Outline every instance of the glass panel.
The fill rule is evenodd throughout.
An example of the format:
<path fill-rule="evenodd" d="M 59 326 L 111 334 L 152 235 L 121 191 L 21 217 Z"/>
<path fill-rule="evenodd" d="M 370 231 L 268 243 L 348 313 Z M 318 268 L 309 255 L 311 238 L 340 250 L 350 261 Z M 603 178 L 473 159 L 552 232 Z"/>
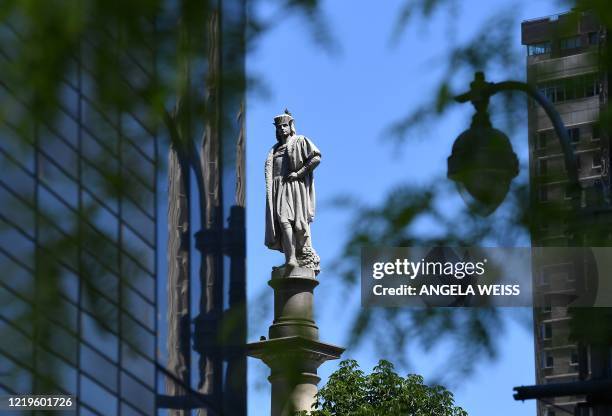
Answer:
<path fill-rule="evenodd" d="M 122 202 L 122 216 L 125 223 L 130 224 L 131 227 L 136 229 L 141 236 L 150 244 L 155 244 L 155 223 L 148 217 L 129 200 L 124 198 Z"/>
<path fill-rule="evenodd" d="M 77 357 L 78 341 L 75 336 L 62 326 L 48 321 L 47 323 L 50 329 L 48 341 L 51 350 L 75 366 L 77 365 Z"/>
<path fill-rule="evenodd" d="M 573 49 L 577 48 L 581 46 L 581 40 L 580 36 L 571 36 L 573 37 L 564 38 L 560 40 L 560 44 L 559 44 L 561 49 Z"/>
<path fill-rule="evenodd" d="M 76 152 L 77 148 L 76 131 L 68 131 L 71 137 L 67 137 L 55 128 L 50 128 L 46 126 L 41 126 L 38 132 L 39 140 L 38 145 L 42 152 L 52 160 L 64 168 L 71 176 L 76 177 L 78 174 L 78 156 Z"/>
<path fill-rule="evenodd" d="M 14 357 L 27 363 L 30 362 L 33 355 L 32 341 L 27 337 L 21 332 L 32 333 L 31 324 L 29 323 L 19 323 L 19 331 L 13 326 L 8 324 L 4 321 L 0 320 L 0 351 L 4 351 L 9 357 Z"/>
<path fill-rule="evenodd" d="M 121 415 L 124 416 L 137 416 L 148 415 L 145 413 L 141 412 L 137 410 L 133 407 L 126 403 L 122 402 L 121 405 Z"/>
<path fill-rule="evenodd" d="M 26 231 L 33 236 L 33 234 L 35 219 L 34 211 L 31 206 L 26 205 L 23 201 L 17 198 L 14 193 L 6 188 L 0 182 L 0 214 L 3 218 L 0 229 L 1 233 L 6 221 L 17 226 Z M 3 236 L 2 243 L 8 245 L 8 241 Z"/>
<path fill-rule="evenodd" d="M 83 100 L 83 107 L 82 107 L 85 131 L 88 134 L 94 136 L 110 150 L 115 153 L 118 148 L 118 132 L 116 122 L 117 122 L 116 117 L 111 114 L 104 114 L 100 112 L 100 104 L 94 104 L 91 96 L 86 96 L 87 100 Z"/>
<path fill-rule="evenodd" d="M 64 165 L 52 163 L 51 159 L 41 154 L 39 160 L 40 160 L 39 171 L 41 179 L 44 183 L 64 200 L 73 207 L 77 207 L 78 201 L 78 187 L 76 176 L 70 177 L 70 172 Z"/>
<path fill-rule="evenodd" d="M 116 214 L 110 211 L 97 200 L 87 194 L 83 194 L 83 200 L 84 208 L 87 213 L 87 221 L 91 224 L 98 230 L 103 232 L 107 237 L 115 242 L 118 240 L 118 232 L 119 222 Z"/>
<path fill-rule="evenodd" d="M 142 181 L 143 185 L 152 188 L 154 184 L 155 174 L 154 165 L 150 159 L 152 159 L 150 155 L 143 156 L 144 151 L 139 151 L 140 149 L 128 139 L 123 141 L 122 153 L 123 163 L 126 168 L 126 174 L 135 174 Z M 148 142 L 154 144 L 154 139 L 148 136 L 140 140 L 145 144 Z"/>
<path fill-rule="evenodd" d="M 543 42 L 541 43 L 533 44 L 527 46 L 529 56 L 550 53 L 551 46 L 550 42 Z"/>
<path fill-rule="evenodd" d="M 152 330 L 154 329 L 155 311 L 154 307 L 143 299 L 141 295 L 140 295 L 129 287 L 124 287 L 123 294 L 123 309 L 127 310 L 133 316 L 140 322 L 147 327 Z"/>
<path fill-rule="evenodd" d="M 155 341 L 154 334 L 148 331 L 134 320 L 124 314 L 122 317 L 122 337 L 127 341 L 135 348 L 144 355 L 152 359 L 155 359 Z"/>
<path fill-rule="evenodd" d="M 133 115 L 125 114 L 122 117 L 122 133 L 128 139 L 124 142 L 124 146 L 132 146 L 137 149 L 133 150 L 137 152 L 139 150 L 142 152 L 151 159 L 155 159 L 155 144 L 150 132 L 142 125 L 146 119 L 146 115 L 139 116 L 137 120 Z"/>
<path fill-rule="evenodd" d="M 121 394 L 123 399 L 133 405 L 147 414 L 151 415 L 155 413 L 155 397 L 154 393 L 146 388 L 135 380 L 135 379 L 123 372 L 121 374 Z"/>
<path fill-rule="evenodd" d="M 77 275 L 66 269 L 62 267 L 61 271 L 60 284 L 60 288 L 61 292 L 74 302 L 78 304 L 78 293 L 79 279 Z"/>
<path fill-rule="evenodd" d="M 2 308 L 0 311 L 0 315 L 3 319 L 7 319 L 12 322 L 16 322 L 30 316 L 32 313 L 32 306 L 31 304 L 16 296 L 5 288 L 4 286 L 0 285 L 0 302 L 2 302 Z"/>
<path fill-rule="evenodd" d="M 117 367 L 110 361 L 92 349 L 84 345 L 81 345 L 80 354 L 80 367 L 93 378 L 111 390 L 117 392 Z"/>
<path fill-rule="evenodd" d="M 17 394 L 31 394 L 32 390 L 32 376 L 31 372 L 5 357 L 0 361 L 0 386 L 8 386 L 11 390 L 11 392 L 5 390 L 3 394 L 8 394 L 13 392 Z"/>
<path fill-rule="evenodd" d="M 122 261 L 122 275 L 125 282 L 128 283 L 132 290 L 136 291 L 143 295 L 147 299 L 153 303 L 155 299 L 155 282 L 154 277 L 146 273 L 126 256 L 123 256 Z"/>
<path fill-rule="evenodd" d="M 105 233 L 97 232 L 88 226 L 84 229 L 88 233 L 85 237 L 84 244 L 86 248 L 83 254 L 83 260 L 86 264 L 87 270 L 91 275 L 95 276 L 112 275 L 110 274 L 119 275 L 118 261 L 119 249 L 109 238 Z M 115 298 L 117 293 L 113 285 L 107 293 L 115 293 Z"/>
<path fill-rule="evenodd" d="M 94 409 L 105 415 L 112 415 L 117 413 L 117 398 L 94 381 L 85 375 L 81 375 L 81 392 L 80 399 Z"/>
<path fill-rule="evenodd" d="M 86 189 L 92 194 L 104 201 L 105 204 L 110 207 L 110 209 L 116 212 L 117 210 L 117 200 L 113 196 L 110 190 L 112 189 L 112 183 L 99 172 L 94 166 L 89 163 L 83 163 L 82 168 L 82 181 Z"/>
<path fill-rule="evenodd" d="M 141 381 L 153 389 L 155 388 L 155 366 L 153 362 L 146 359 L 131 347 L 124 343 L 122 346 L 122 364 L 124 368 Z"/>
<path fill-rule="evenodd" d="M 78 206 L 77 193 L 77 187 L 75 183 L 73 189 L 74 193 L 70 192 L 64 192 L 60 189 L 55 189 L 55 194 L 48 191 L 43 187 L 39 187 L 39 211 L 44 218 L 43 221 L 47 221 L 55 225 L 65 233 L 69 235 L 74 235 L 77 231 L 77 218 L 76 213 L 72 211 L 65 203 L 66 201 L 74 207 Z M 73 201 L 61 200 L 58 198 L 64 198 L 68 197 L 74 197 Z"/>
<path fill-rule="evenodd" d="M 137 235 L 129 228 L 122 224 L 123 244 L 124 251 L 130 254 L 133 258 L 138 260 L 138 263 L 142 265 L 145 269 L 151 273 L 154 273 L 155 267 L 155 253 L 150 246 L 146 244 L 144 240 L 141 236 Z"/>
<path fill-rule="evenodd" d="M 82 146 L 83 156 L 92 164 L 105 172 L 114 173 L 118 172 L 118 163 L 116 149 L 115 149 L 104 143 L 104 138 L 90 134 L 84 131 L 82 138 Z"/>
<path fill-rule="evenodd" d="M 145 285 L 144 287 L 137 286 L 144 294 L 148 296 L 153 293 L 153 289 L 146 286 L 150 286 L 150 284 L 148 281 L 153 280 L 154 275 L 151 273 L 152 271 L 145 269 L 139 261 L 137 264 L 130 252 L 130 257 L 127 254 L 122 257 L 122 276 L 127 276 L 129 277 L 128 281 L 133 282 L 137 281 Z M 149 299 L 154 299 L 151 295 Z"/>
<path fill-rule="evenodd" d="M 39 348 L 37 351 L 36 360 L 36 368 L 38 373 L 49 378 L 49 380 L 54 380 L 59 388 L 70 394 L 75 395 L 77 390 L 77 372 L 76 368 L 57 356 L 44 350 Z"/>
<path fill-rule="evenodd" d="M 15 263 L 0 251 L 0 262 L 2 263 L 4 271 L 0 277 L 0 286 L 9 288 L 11 292 L 17 292 L 21 296 L 30 301 L 34 299 L 33 293 L 34 283 L 34 278 L 33 273 L 23 268 Z M 10 293 L 6 298 L 11 298 L 16 297 L 13 293 Z M 23 258 L 24 263 L 29 264 L 30 260 Z"/>
<path fill-rule="evenodd" d="M 111 300 L 98 291 L 93 291 L 83 290 L 83 299 L 82 308 L 94 317 L 94 318 L 99 320 L 100 324 L 104 330 L 108 331 L 109 330 L 118 333 L 118 310 L 113 302 L 118 298 L 111 298 Z"/>
<path fill-rule="evenodd" d="M 4 221 L 0 220 L 0 252 L 5 251 L 11 256 L 28 265 L 32 264 L 34 252 L 34 243 L 28 238 L 14 228 L 7 225 Z"/>
<path fill-rule="evenodd" d="M 2 166 L 2 176 L 0 179 L 1 186 L 5 186 L 18 195 L 26 203 L 33 204 L 34 198 L 35 183 L 34 178 L 24 165 L 23 160 L 19 160 L 17 155 L 13 155 L 7 156 L 4 152 L 0 151 L 0 166 Z M 4 147 L 0 144 L 0 150 Z M 4 140 L 4 136 L 0 141 Z"/>
<path fill-rule="evenodd" d="M 99 351 L 112 360 L 117 361 L 118 357 L 118 342 L 117 337 L 98 325 L 90 314 L 82 314 L 82 319 L 81 323 L 82 327 L 81 331 L 83 339 L 92 345 L 94 345 Z"/>

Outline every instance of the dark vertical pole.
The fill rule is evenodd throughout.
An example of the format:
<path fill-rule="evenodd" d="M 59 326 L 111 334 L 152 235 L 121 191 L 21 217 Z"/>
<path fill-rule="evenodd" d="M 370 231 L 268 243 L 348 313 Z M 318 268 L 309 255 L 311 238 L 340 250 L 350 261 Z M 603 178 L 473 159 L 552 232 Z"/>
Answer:
<path fill-rule="evenodd" d="M 224 328 L 227 333 L 227 351 L 226 355 L 227 363 L 224 391 L 223 414 L 232 415 L 246 415 L 246 401 L 247 397 L 246 382 L 246 303 L 246 287 L 245 283 L 246 267 L 246 245 L 245 210 L 243 206 L 234 205 L 231 209 L 231 213 L 229 221 L 230 255 L 229 308 L 224 318 Z"/>
<path fill-rule="evenodd" d="M 247 326 L 246 301 L 246 226 L 245 203 L 245 142 L 244 119 L 244 108 L 242 104 L 237 118 L 239 133 L 236 145 L 235 184 L 235 204 L 231 207 L 229 219 L 227 253 L 230 257 L 229 302 L 229 307 L 224 319 L 224 327 L 227 333 L 227 341 L 228 345 L 226 379 L 224 389 L 223 413 L 229 415 L 246 415 L 247 410 L 246 365 L 246 348 Z"/>

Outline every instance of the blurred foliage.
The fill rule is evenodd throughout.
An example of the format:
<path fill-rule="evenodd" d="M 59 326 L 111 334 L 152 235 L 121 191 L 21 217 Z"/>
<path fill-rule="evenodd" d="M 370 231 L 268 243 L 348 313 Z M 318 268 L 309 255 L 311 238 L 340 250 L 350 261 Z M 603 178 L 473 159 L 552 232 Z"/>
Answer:
<path fill-rule="evenodd" d="M 339 257 L 332 266 L 347 285 L 359 282 L 361 248 L 365 246 L 414 247 L 496 245 L 503 246 L 514 246 L 525 239 L 525 228 L 528 222 L 526 205 L 528 189 L 525 184 L 515 186 L 510 196 L 511 202 L 504 205 L 500 211 L 491 217 L 482 217 L 475 215 L 466 208 L 449 209 L 448 195 L 456 190 L 445 180 L 441 179 L 428 186 L 406 185 L 392 190 L 380 206 L 364 206 L 353 200 L 338 201 L 338 206 L 353 213 L 350 225 L 349 239 Z M 431 308 L 427 309 L 405 308 L 359 308 L 353 320 L 348 341 L 349 348 L 361 345 L 371 339 L 376 339 L 376 349 L 384 356 L 392 356 L 403 366 L 411 365 L 409 352 L 400 356 L 397 351 L 410 351 L 415 344 L 427 350 L 448 343 L 453 346 L 446 355 L 448 361 L 441 365 L 445 372 L 444 377 L 450 381 L 455 381 L 473 370 L 475 364 L 481 362 L 484 357 L 492 358 L 496 356 L 500 335 L 506 327 L 506 310 L 499 308 Z M 527 323 L 525 311 L 519 311 L 515 317 Z M 433 233 L 424 233 L 419 223 L 428 224 Z"/>
<path fill-rule="evenodd" d="M 340 363 L 339 369 L 330 376 L 326 385 L 320 389 L 317 395 L 316 410 L 309 412 L 302 411 L 296 414 L 302 416 L 373 416 L 377 415 L 402 416 L 467 416 L 467 412 L 454 404 L 453 394 L 442 386 L 430 386 L 423 384 L 423 377 L 416 375 L 409 375 L 405 378 L 397 374 L 394 370 L 393 364 L 384 360 L 380 361 L 371 374 L 367 375 L 360 369 L 356 361 L 352 360 L 345 360 Z"/>
<path fill-rule="evenodd" d="M 207 95 L 216 85 L 240 92 L 246 87 L 243 74 L 227 73 L 213 77 L 208 73 L 211 27 L 216 2 L 137 0 L 111 3 L 99 0 L 5 0 L 0 5 L 0 126 L 4 144 L 16 143 L 2 154 L 3 181 L 23 190 L 5 201 L 0 228 L 3 243 L 11 244 L 15 232 L 4 212 L 24 215 L 21 231 L 40 239 L 35 250 L 23 250 L 24 265 L 15 267 L 3 254 L 1 349 L 20 355 L 13 359 L 35 372 L 40 384 L 36 391 L 48 391 L 55 382 L 52 360 L 37 360 L 50 368 L 30 367 L 33 350 L 55 350 L 69 361 L 74 359 L 73 346 L 65 346 L 53 336 L 58 325 L 69 321 L 70 311 L 63 297 L 72 277 L 83 281 L 84 307 L 89 309 L 102 329 L 112 326 L 117 312 L 100 296 L 101 292 L 124 290 L 124 284 L 138 286 L 142 277 L 136 262 L 141 258 L 138 247 L 122 247 L 137 265 L 118 272 L 125 278 L 112 284 L 107 278 L 117 264 L 117 248 L 111 237 L 93 223 L 103 215 L 103 205 L 93 200 L 81 200 L 76 211 L 47 209 L 12 173 L 20 161 L 27 160 L 31 169 L 45 168 L 45 162 L 32 156 L 32 147 L 41 151 L 61 148 L 53 136 L 65 135 L 67 84 L 76 83 L 88 95 L 88 105 L 107 118 L 90 120 L 91 133 L 99 136 L 101 150 L 87 155 L 97 170 L 98 198 L 109 205 L 128 200 L 137 205 L 151 202 L 138 178 L 150 178 L 151 172 L 140 172 L 139 156 L 125 159 L 122 167 L 114 166 L 109 155 L 120 153 L 115 130 L 106 127 L 136 116 L 142 125 L 141 133 L 130 137 L 138 148 L 150 148 L 153 134 L 193 156 L 195 143 L 202 137 L 203 124 L 214 114 Z M 408 185 L 392 191 L 380 206 L 366 206 L 352 200 L 352 230 L 336 269 L 349 284 L 357 281 L 359 247 L 366 245 L 475 245 L 480 243 L 514 245 L 543 213 L 530 210 L 527 184 L 516 184 L 499 214 L 483 219 L 466 210 L 450 211 L 444 201 L 453 189 L 439 177 L 431 185 L 419 188 Z M 448 341 L 454 343 L 453 355 L 462 354 L 461 365 L 448 366 L 457 376 L 469 372 L 481 356 L 494 357 L 506 320 L 499 309 L 437 309 L 423 310 L 377 309 L 359 312 L 353 322 L 349 345 L 362 344 L 366 334 L 386 334 L 376 337 L 380 350 L 395 354 L 415 342 L 427 349 Z M 440 59 L 445 68 L 433 98 L 391 125 L 388 132 L 400 143 L 438 120 L 450 110 L 453 94 L 464 91 L 475 70 L 504 74 L 509 78 L 521 78 L 523 61 L 511 35 L 519 25 L 511 6 L 490 18 L 466 43 L 454 44 Z M 399 42 L 404 28 L 418 20 L 426 22 L 438 13 L 446 11 L 450 19 L 464 6 L 456 0 L 408 0 L 399 12 L 393 36 Z M 278 3 L 278 13 L 296 12 L 305 18 L 317 43 L 335 47 L 317 0 L 284 0 Z M 524 97 L 508 94 L 492 105 L 491 113 L 501 114 L 507 134 L 523 122 Z M 612 8 L 606 0 L 563 2 L 569 8 L 592 9 L 607 27 L 612 27 Z M 275 20 L 248 19 L 247 51 Z M 436 224 L 435 236 L 423 234 L 417 226 L 421 220 Z M 61 167 L 70 167 L 75 161 L 54 161 Z M 12 348 L 11 339 L 19 339 L 20 349 Z M 383 366 L 378 369 L 391 377 L 390 369 Z M 18 378 L 14 368 L 2 369 Z M 15 323 L 19 334 L 5 323 Z M 602 63 L 607 66 L 610 60 L 605 54 Z M 348 365 L 343 371 L 352 372 L 355 368 Z M 23 249 L 15 246 L 9 255 Z M 605 110 L 601 119 L 611 118 Z M 66 273 L 67 267 L 78 273 Z"/>
<path fill-rule="evenodd" d="M 128 343 L 138 346 L 141 341 L 128 322 L 119 322 L 119 309 L 110 303 L 119 301 L 124 311 L 133 306 L 127 293 L 130 287 L 140 288 L 151 279 L 146 272 L 147 250 L 126 237 L 121 245 L 116 242 L 122 226 L 109 218 L 109 212 L 134 213 L 124 225 L 133 234 L 150 232 L 155 226 L 140 220 L 156 217 L 154 195 L 158 171 L 163 171 L 165 156 L 155 154 L 170 145 L 194 161 L 208 121 L 218 118 L 221 126 L 234 120 L 235 114 L 219 114 L 215 100 L 215 91 L 241 96 L 247 87 L 243 69 L 212 71 L 218 31 L 218 1 L 193 1 L 134 0 L 119 2 L 95 0 L 6 0 L 0 4 L 0 158 L 2 164 L 0 230 L 3 275 L 0 290 L 0 350 L 12 359 L 3 363 L 0 383 L 25 392 L 49 392 L 61 384 L 66 364 L 76 365 L 77 347 L 75 340 L 82 336 L 83 327 L 75 320 L 74 305 L 77 301 L 93 317 L 101 335 L 122 331 Z M 278 1 L 279 10 L 304 16 L 322 43 L 330 39 L 317 0 Z M 242 44 L 244 27 L 224 27 L 225 42 L 233 42 L 238 50 L 249 50 L 266 28 L 266 24 L 250 18 L 247 45 Z M 91 194 L 76 183 L 85 183 Z"/>
<path fill-rule="evenodd" d="M 537 240 L 543 231 L 540 223 L 556 224 L 568 228 L 569 214 L 562 203 L 534 204 L 524 176 L 518 176 L 503 205 L 490 217 L 481 217 L 464 204 L 455 200 L 457 192 L 446 178 L 433 178 L 430 183 L 418 186 L 408 183 L 389 191 L 388 196 L 378 205 L 368 205 L 355 198 L 344 196 L 338 198 L 338 208 L 352 212 L 348 226 L 349 236 L 333 267 L 348 285 L 359 283 L 360 248 L 364 246 L 512 246 L 529 241 L 529 236 Z M 447 356 L 448 361 L 438 367 L 446 372 L 444 378 L 455 381 L 473 372 L 477 365 L 496 357 L 509 319 L 518 317 L 526 328 L 530 327 L 531 311 L 475 308 L 435 308 L 429 309 L 389 308 L 358 309 L 348 336 L 349 347 L 371 343 L 380 354 L 397 357 L 399 364 L 410 365 L 409 354 L 417 346 L 427 351 L 444 349 L 445 345 L 452 345 Z M 408 111 L 404 117 L 391 123 L 384 135 L 394 139 L 396 146 L 410 146 L 410 141 L 422 136 L 431 140 L 430 126 L 441 122 L 453 107 L 453 97 L 468 90 L 474 72 L 496 73 L 493 82 L 524 79 L 525 60 L 515 36 L 520 24 L 516 12 L 518 4 L 510 4 L 507 8 L 493 12 L 468 40 L 458 41 L 459 37 L 449 36 L 448 46 L 438 59 L 444 69 L 435 90 L 422 104 Z M 412 24 L 426 24 L 445 12 L 445 23 L 453 30 L 457 30 L 453 22 L 460 13 L 465 13 L 467 5 L 453 0 L 406 0 L 399 12 L 392 38 L 399 43 L 402 33 Z M 499 128 L 509 135 L 516 135 L 519 126 L 527 126 L 525 95 L 503 93 L 492 101 L 489 109 L 493 122 L 502 124 Z M 606 1 L 592 0 L 559 2 L 576 16 L 588 10 L 596 15 L 608 30 L 612 25 L 612 5 Z M 601 50 L 600 65 L 606 71 L 612 61 L 608 50 Z M 601 125 L 609 125 L 609 108 L 604 108 L 600 117 Z M 590 245 L 610 245 L 609 240 L 601 239 Z M 574 326 L 585 328 L 584 323 L 590 321 L 577 319 Z M 525 142 L 526 138 L 516 136 L 513 141 Z M 399 358 L 397 351 L 406 352 Z M 598 316 L 600 311 L 591 311 Z"/>
<path fill-rule="evenodd" d="M 521 78 L 522 70 L 522 59 L 513 35 L 518 25 L 515 7 L 509 6 L 492 15 L 465 43 L 456 44 L 451 40 L 444 56 L 440 56 L 436 61 L 444 70 L 436 89 L 424 103 L 408 112 L 405 116 L 391 124 L 385 135 L 400 143 L 407 139 L 425 135 L 426 128 L 448 112 L 454 102 L 453 95 L 468 89 L 469 82 L 475 71 L 503 73 L 507 78 Z M 517 94 L 506 94 L 492 103 L 491 113 L 500 113 L 503 127 L 508 134 L 513 133 L 518 120 L 525 119 L 524 109 L 525 97 Z M 408 2 L 410 10 L 422 10 L 423 18 L 429 18 L 438 8 L 449 7 L 458 7 L 457 2 L 446 0 L 420 0 Z M 401 16 L 397 24 L 407 25 L 407 21 Z M 447 20 L 454 20 L 454 16 L 449 16 Z M 414 16 L 413 11 L 408 16 Z"/>

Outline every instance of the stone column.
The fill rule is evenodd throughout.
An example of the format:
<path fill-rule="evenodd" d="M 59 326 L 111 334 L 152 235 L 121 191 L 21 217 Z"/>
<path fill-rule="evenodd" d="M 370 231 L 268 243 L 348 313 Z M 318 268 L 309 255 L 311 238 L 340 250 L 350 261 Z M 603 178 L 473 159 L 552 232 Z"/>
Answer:
<path fill-rule="evenodd" d="M 269 339 L 249 344 L 248 349 L 249 355 L 263 360 L 271 369 L 269 380 L 272 386 L 271 409 L 271 416 L 290 416 L 294 411 L 305 410 L 310 411 L 317 391 L 317 385 L 320 379 L 317 375 L 317 369 L 323 362 L 339 358 L 345 349 L 319 341 L 319 336 L 313 313 L 314 289 L 318 284 L 313 270 L 297 267 L 286 276 L 284 267 L 273 270 L 271 279 L 268 283 L 274 290 L 274 320 L 269 329 Z"/>

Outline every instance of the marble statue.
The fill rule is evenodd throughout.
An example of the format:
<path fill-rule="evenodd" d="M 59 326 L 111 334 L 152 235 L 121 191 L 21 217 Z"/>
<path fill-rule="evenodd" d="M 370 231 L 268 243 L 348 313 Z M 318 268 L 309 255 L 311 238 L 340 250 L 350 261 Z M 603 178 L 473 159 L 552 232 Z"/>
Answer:
<path fill-rule="evenodd" d="M 266 222 L 265 243 L 268 248 L 281 251 L 285 256 L 285 270 L 290 271 L 297 267 L 309 268 L 318 274 L 320 260 L 313 247 L 310 226 L 315 214 L 315 191 L 313 171 L 320 163 L 321 153 L 312 141 L 304 136 L 296 134 L 294 120 L 290 112 L 286 109 L 284 113 L 274 117 L 277 143 L 269 151 L 265 165 L 266 195 Z"/>

